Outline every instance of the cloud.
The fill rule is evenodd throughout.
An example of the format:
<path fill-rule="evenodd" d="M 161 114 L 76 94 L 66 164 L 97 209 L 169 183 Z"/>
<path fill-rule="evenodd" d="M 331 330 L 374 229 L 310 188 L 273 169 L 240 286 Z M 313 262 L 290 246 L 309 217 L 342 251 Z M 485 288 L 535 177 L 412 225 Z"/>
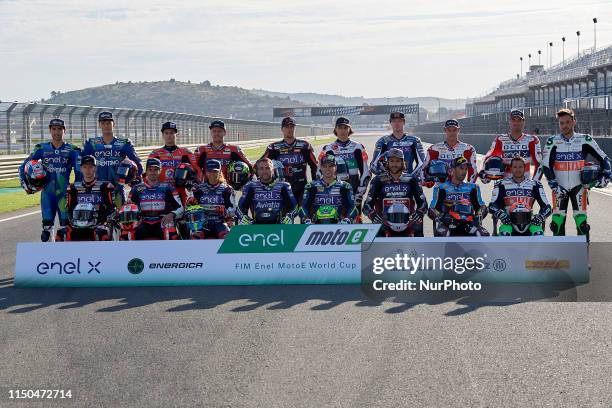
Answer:
<path fill-rule="evenodd" d="M 210 1 L 188 0 L 177 2 L 135 0 L 130 2 L 113 0 L 102 2 L 32 0 L 28 1 L 0 1 L 0 53 L 4 56 L 3 75 L 0 79 L 0 98 L 28 100 L 47 96 L 50 90 L 67 90 L 124 80 L 186 79 L 273 90 L 322 92 L 349 95 L 383 96 L 392 95 L 436 95 L 448 97 L 474 95 L 516 74 L 519 69 L 518 58 L 545 48 L 545 44 L 564 35 L 568 37 L 567 50 L 574 49 L 572 33 L 577 29 L 583 29 L 582 46 L 588 46 L 592 37 L 587 34 L 594 16 L 612 15 L 612 3 L 599 1 L 582 2 L 579 8 L 570 0 L 543 0 L 533 4 L 483 1 L 419 0 L 404 2 L 381 0 L 375 2 L 355 1 Z M 598 44 L 612 43 L 612 25 L 602 21 L 598 26 Z M 557 62 L 561 53 L 555 49 L 553 56 Z"/>

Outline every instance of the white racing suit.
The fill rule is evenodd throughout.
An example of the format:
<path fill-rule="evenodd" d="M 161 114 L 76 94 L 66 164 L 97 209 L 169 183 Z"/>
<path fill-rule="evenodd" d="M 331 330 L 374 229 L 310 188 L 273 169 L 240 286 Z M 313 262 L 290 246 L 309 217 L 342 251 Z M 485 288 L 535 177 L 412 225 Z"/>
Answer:
<path fill-rule="evenodd" d="M 587 159 L 598 162 L 602 169 L 602 176 L 597 185 L 603 186 L 610 177 L 610 159 L 589 134 L 574 133 L 572 137 L 568 139 L 560 134 L 549 137 L 544 147 L 543 171 L 553 192 L 553 213 L 550 227 L 554 235 L 565 235 L 565 224 L 568 206 L 571 201 L 574 219 L 578 235 L 586 235 L 588 241 L 590 227 L 587 221 L 588 193 L 589 187 L 582 184 L 580 175 Z"/>

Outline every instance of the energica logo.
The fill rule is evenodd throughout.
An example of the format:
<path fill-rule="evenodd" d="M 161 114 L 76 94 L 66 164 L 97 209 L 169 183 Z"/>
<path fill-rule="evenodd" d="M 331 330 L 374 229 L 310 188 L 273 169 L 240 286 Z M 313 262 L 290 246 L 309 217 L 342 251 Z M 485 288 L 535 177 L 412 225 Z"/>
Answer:
<path fill-rule="evenodd" d="M 144 269 L 144 263 L 142 259 L 137 258 L 133 258 L 128 262 L 127 267 L 128 271 L 132 274 L 140 274 Z"/>

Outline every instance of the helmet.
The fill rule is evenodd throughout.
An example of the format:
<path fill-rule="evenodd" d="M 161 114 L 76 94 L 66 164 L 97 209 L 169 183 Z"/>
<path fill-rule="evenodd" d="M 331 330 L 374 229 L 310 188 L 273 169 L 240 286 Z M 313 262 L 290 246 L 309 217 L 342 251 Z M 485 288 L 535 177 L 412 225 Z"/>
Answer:
<path fill-rule="evenodd" d="M 523 205 L 519 204 L 513 208 L 510 212 L 510 216 L 511 222 L 520 233 L 525 232 L 529 227 L 531 223 L 532 211 Z"/>
<path fill-rule="evenodd" d="M 408 227 L 410 215 L 410 211 L 405 204 L 396 202 L 389 206 L 386 210 L 384 216 L 384 221 L 385 225 L 395 232 L 400 232 L 405 231 Z"/>
<path fill-rule="evenodd" d="M 24 173 L 26 180 L 27 184 L 33 187 L 38 190 L 41 190 L 46 184 L 48 180 L 47 172 L 41 160 L 31 160 L 26 163 L 24 169 Z"/>
<path fill-rule="evenodd" d="M 336 207 L 328 205 L 323 205 L 318 208 L 314 218 L 314 222 L 318 224 L 337 224 L 340 218 Z"/>
<path fill-rule="evenodd" d="M 430 161 L 428 165 L 425 169 L 426 181 L 445 182 L 448 176 L 448 169 L 447 164 L 444 160 L 435 159 Z"/>
<path fill-rule="evenodd" d="M 118 183 L 122 185 L 129 184 L 135 177 L 137 168 L 134 162 L 129 159 L 121 161 L 118 166 L 116 171 L 116 175 Z"/>
<path fill-rule="evenodd" d="M 93 203 L 80 203 L 76 205 L 73 211 L 71 223 L 75 228 L 90 228 L 96 225 L 97 212 L 95 208 Z"/>
<path fill-rule="evenodd" d="M 187 206 L 184 215 L 185 223 L 191 234 L 195 234 L 200 233 L 205 230 L 206 222 L 205 212 L 203 206 L 199 204 Z"/>
<path fill-rule="evenodd" d="M 230 185 L 235 189 L 238 190 L 244 186 L 249 180 L 251 172 L 247 164 L 241 161 L 234 161 L 229 164 L 228 169 L 228 176 Z"/>
<path fill-rule="evenodd" d="M 489 180 L 495 180 L 502 179 L 504 176 L 505 170 L 505 166 L 502 158 L 498 156 L 491 156 L 485 161 L 484 166 L 484 172 Z"/>
<path fill-rule="evenodd" d="M 336 170 L 337 180 L 342 181 L 348 181 L 349 179 L 349 170 L 347 162 L 342 158 L 340 157 L 336 157 Z"/>
<path fill-rule="evenodd" d="M 600 166 L 596 164 L 591 162 L 587 162 L 581 170 L 580 173 L 581 184 L 588 185 L 596 181 L 600 177 L 601 171 Z"/>
<path fill-rule="evenodd" d="M 280 214 L 278 210 L 273 208 L 267 208 L 257 212 L 256 211 L 254 223 L 257 224 L 277 224 L 280 218 Z"/>
<path fill-rule="evenodd" d="M 464 222 L 469 222 L 474 220 L 474 214 L 473 207 L 470 203 L 460 202 L 456 202 L 452 207 L 449 212 L 453 219 L 457 221 Z"/>
<path fill-rule="evenodd" d="M 279 181 L 285 181 L 286 175 L 285 168 L 283 164 L 280 161 L 276 160 L 272 160 L 274 172 L 274 178 Z"/>
<path fill-rule="evenodd" d="M 124 205 L 119 209 L 118 214 L 118 222 L 122 230 L 130 230 L 134 229 L 138 225 L 140 218 L 140 211 L 137 205 L 132 203 L 129 203 Z"/>
<path fill-rule="evenodd" d="M 175 168 L 174 174 L 175 186 L 180 187 L 184 187 L 196 179 L 196 174 L 192 167 L 190 163 L 181 163 Z"/>

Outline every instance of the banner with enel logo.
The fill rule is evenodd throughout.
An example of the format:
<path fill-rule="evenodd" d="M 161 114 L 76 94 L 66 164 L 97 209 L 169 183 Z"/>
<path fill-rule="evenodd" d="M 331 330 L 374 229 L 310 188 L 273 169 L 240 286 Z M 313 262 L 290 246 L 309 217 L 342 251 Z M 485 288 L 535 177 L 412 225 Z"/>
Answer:
<path fill-rule="evenodd" d="M 529 238 L 375 238 L 380 225 L 356 224 L 352 225 L 250 225 L 234 227 L 224 240 L 95 242 L 21 243 L 17 245 L 15 286 L 49 287 L 142 286 L 292 284 L 358 284 L 362 282 L 362 270 L 372 270 L 372 259 L 383 247 L 385 253 L 401 251 L 408 254 L 425 249 L 432 254 L 450 253 L 448 248 L 456 248 L 451 255 L 458 258 L 463 256 L 460 249 L 469 247 L 507 255 L 519 240 L 526 247 L 536 248 L 536 240 Z M 560 245 L 549 245 L 545 251 L 540 245 L 534 255 L 524 251 L 515 251 L 512 255 L 513 262 L 522 265 L 522 276 L 536 276 L 549 270 L 565 271 L 573 270 L 581 263 L 586 264 L 586 253 L 569 253 L 567 247 L 559 244 L 578 240 L 570 237 L 541 238 Z M 502 268 L 502 262 L 488 258 L 488 268 Z M 503 276 L 513 277 L 512 269 L 507 269 Z M 455 266 L 468 267 L 471 263 L 459 265 L 457 260 Z M 494 241 L 496 249 L 487 244 Z"/>

